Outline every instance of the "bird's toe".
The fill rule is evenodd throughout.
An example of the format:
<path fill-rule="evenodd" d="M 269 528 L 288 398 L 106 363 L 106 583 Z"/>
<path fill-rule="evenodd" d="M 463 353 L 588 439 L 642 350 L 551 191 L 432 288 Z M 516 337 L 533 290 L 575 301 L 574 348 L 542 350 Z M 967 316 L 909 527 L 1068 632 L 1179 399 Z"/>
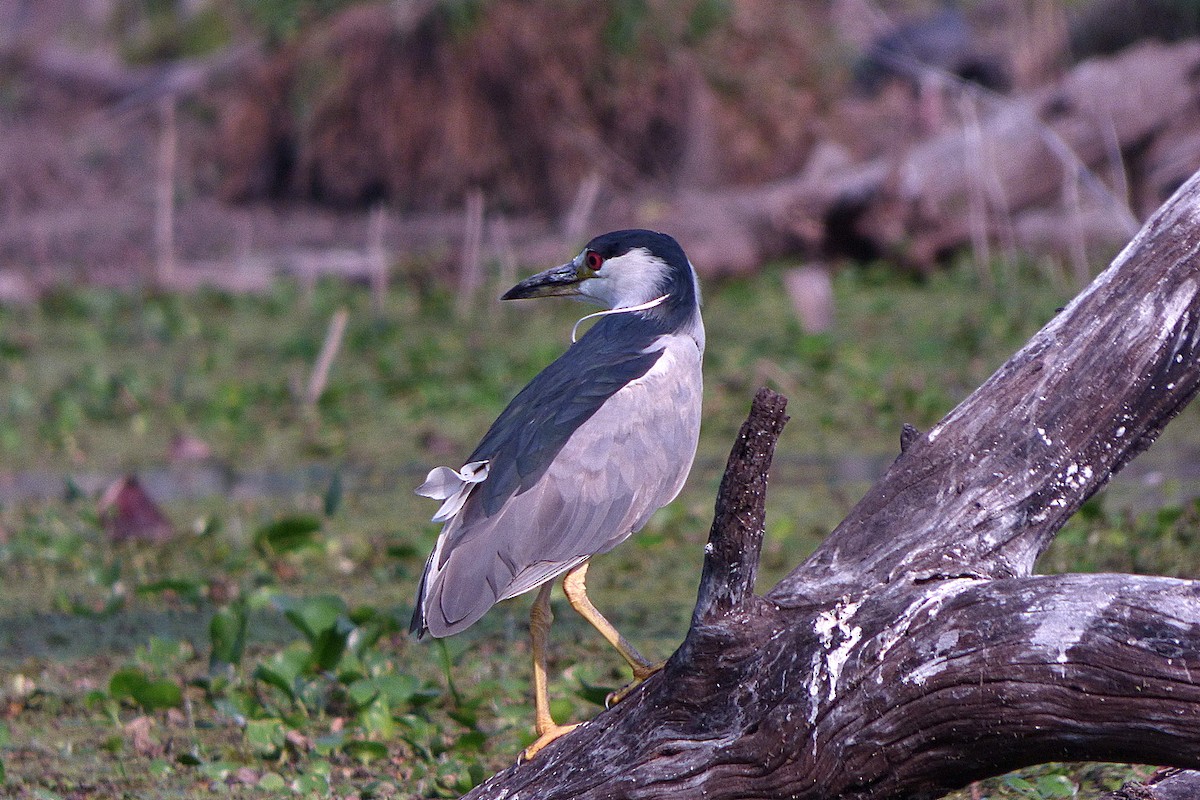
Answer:
<path fill-rule="evenodd" d="M 568 725 L 554 725 L 541 734 L 537 740 L 522 751 L 518 759 L 518 763 L 533 759 L 541 750 L 554 741 L 578 727 L 582 723 L 576 723 Z"/>

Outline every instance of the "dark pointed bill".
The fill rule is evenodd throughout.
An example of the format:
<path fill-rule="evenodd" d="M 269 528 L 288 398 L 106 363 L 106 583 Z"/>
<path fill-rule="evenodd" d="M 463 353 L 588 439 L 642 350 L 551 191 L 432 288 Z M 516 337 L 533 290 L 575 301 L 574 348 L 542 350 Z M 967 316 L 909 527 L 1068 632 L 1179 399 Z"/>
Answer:
<path fill-rule="evenodd" d="M 571 296 L 579 294 L 578 284 L 587 277 L 575 262 L 570 263 L 552 268 L 527 278 L 514 286 L 502 295 L 501 300 L 523 299 L 552 296 Z"/>

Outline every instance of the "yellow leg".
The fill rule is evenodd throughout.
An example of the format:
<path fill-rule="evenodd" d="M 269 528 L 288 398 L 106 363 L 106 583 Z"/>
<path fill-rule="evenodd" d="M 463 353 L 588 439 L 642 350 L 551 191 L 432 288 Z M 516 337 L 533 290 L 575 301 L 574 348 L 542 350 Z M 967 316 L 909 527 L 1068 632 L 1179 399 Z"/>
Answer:
<path fill-rule="evenodd" d="M 595 607 L 587 596 L 585 583 L 588 561 L 566 573 L 563 582 L 564 593 L 573 608 L 601 633 L 604 638 L 616 649 L 632 668 L 634 677 L 633 682 L 609 696 L 608 701 L 610 705 L 624 699 L 633 688 L 664 667 L 665 662 L 654 663 L 643 657 Z"/>
<path fill-rule="evenodd" d="M 559 726 L 550 714 L 547 678 L 547 645 L 548 635 L 553 616 L 550 604 L 552 582 L 547 582 L 540 590 L 531 609 L 530 621 L 531 643 L 533 655 L 533 673 L 535 708 L 535 729 L 540 738 L 524 750 L 521 757 L 526 760 L 531 759 L 544 747 L 578 725 Z"/>

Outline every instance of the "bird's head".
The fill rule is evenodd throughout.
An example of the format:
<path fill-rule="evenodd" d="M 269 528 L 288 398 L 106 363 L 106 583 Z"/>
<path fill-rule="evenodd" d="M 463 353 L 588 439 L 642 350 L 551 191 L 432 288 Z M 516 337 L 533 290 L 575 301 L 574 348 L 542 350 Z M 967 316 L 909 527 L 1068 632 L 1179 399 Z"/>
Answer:
<path fill-rule="evenodd" d="M 694 309 L 699 303 L 699 291 L 693 268 L 679 244 L 669 235 L 646 230 L 635 229 L 611 232 L 592 239 L 576 257 L 566 264 L 543 271 L 517 284 L 501 296 L 504 300 L 554 296 L 570 296 L 611 309 L 627 308 L 665 298 L 665 307 Z"/>

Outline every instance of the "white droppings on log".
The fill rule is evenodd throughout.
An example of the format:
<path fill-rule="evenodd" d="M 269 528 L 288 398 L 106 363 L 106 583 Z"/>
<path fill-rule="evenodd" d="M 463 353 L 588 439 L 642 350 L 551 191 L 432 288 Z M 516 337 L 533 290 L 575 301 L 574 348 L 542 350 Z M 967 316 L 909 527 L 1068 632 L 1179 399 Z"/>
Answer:
<path fill-rule="evenodd" d="M 955 631 L 948 631 L 938 637 L 934 647 L 934 651 L 926 661 L 922 663 L 901 679 L 905 683 L 920 686 L 924 686 L 928 680 L 946 669 L 949 665 L 949 653 L 958 644 L 959 634 Z"/>
<path fill-rule="evenodd" d="M 941 582 L 927 593 L 920 597 L 900 614 L 893 625 L 879 635 L 879 649 L 876 655 L 877 660 L 883 662 L 894 645 L 908 635 L 911 626 L 923 612 L 928 621 L 936 618 L 946 600 L 977 584 L 978 580 L 970 578 L 956 578 Z M 882 682 L 882 672 L 878 678 Z"/>
<path fill-rule="evenodd" d="M 809 681 L 809 693 L 812 700 L 809 715 L 809 723 L 815 722 L 821 702 L 821 691 L 823 686 L 829 686 L 824 702 L 832 703 L 837 697 L 837 686 L 842 670 L 855 646 L 862 640 L 862 629 L 858 626 L 851 627 L 850 623 L 854 615 L 864 602 L 863 598 L 853 601 L 843 597 L 832 609 L 818 614 L 814 624 L 814 629 L 820 639 L 821 648 L 814 653 L 813 668 Z"/>
<path fill-rule="evenodd" d="M 1067 664 L 1069 651 L 1079 643 L 1097 619 L 1101 618 L 1117 598 L 1111 598 L 1106 602 L 1094 605 L 1082 604 L 1069 612 L 1065 609 L 1056 609 L 1049 612 L 1039 608 L 1037 612 L 1037 627 L 1030 641 L 1036 652 L 1039 651 L 1059 664 Z"/>

